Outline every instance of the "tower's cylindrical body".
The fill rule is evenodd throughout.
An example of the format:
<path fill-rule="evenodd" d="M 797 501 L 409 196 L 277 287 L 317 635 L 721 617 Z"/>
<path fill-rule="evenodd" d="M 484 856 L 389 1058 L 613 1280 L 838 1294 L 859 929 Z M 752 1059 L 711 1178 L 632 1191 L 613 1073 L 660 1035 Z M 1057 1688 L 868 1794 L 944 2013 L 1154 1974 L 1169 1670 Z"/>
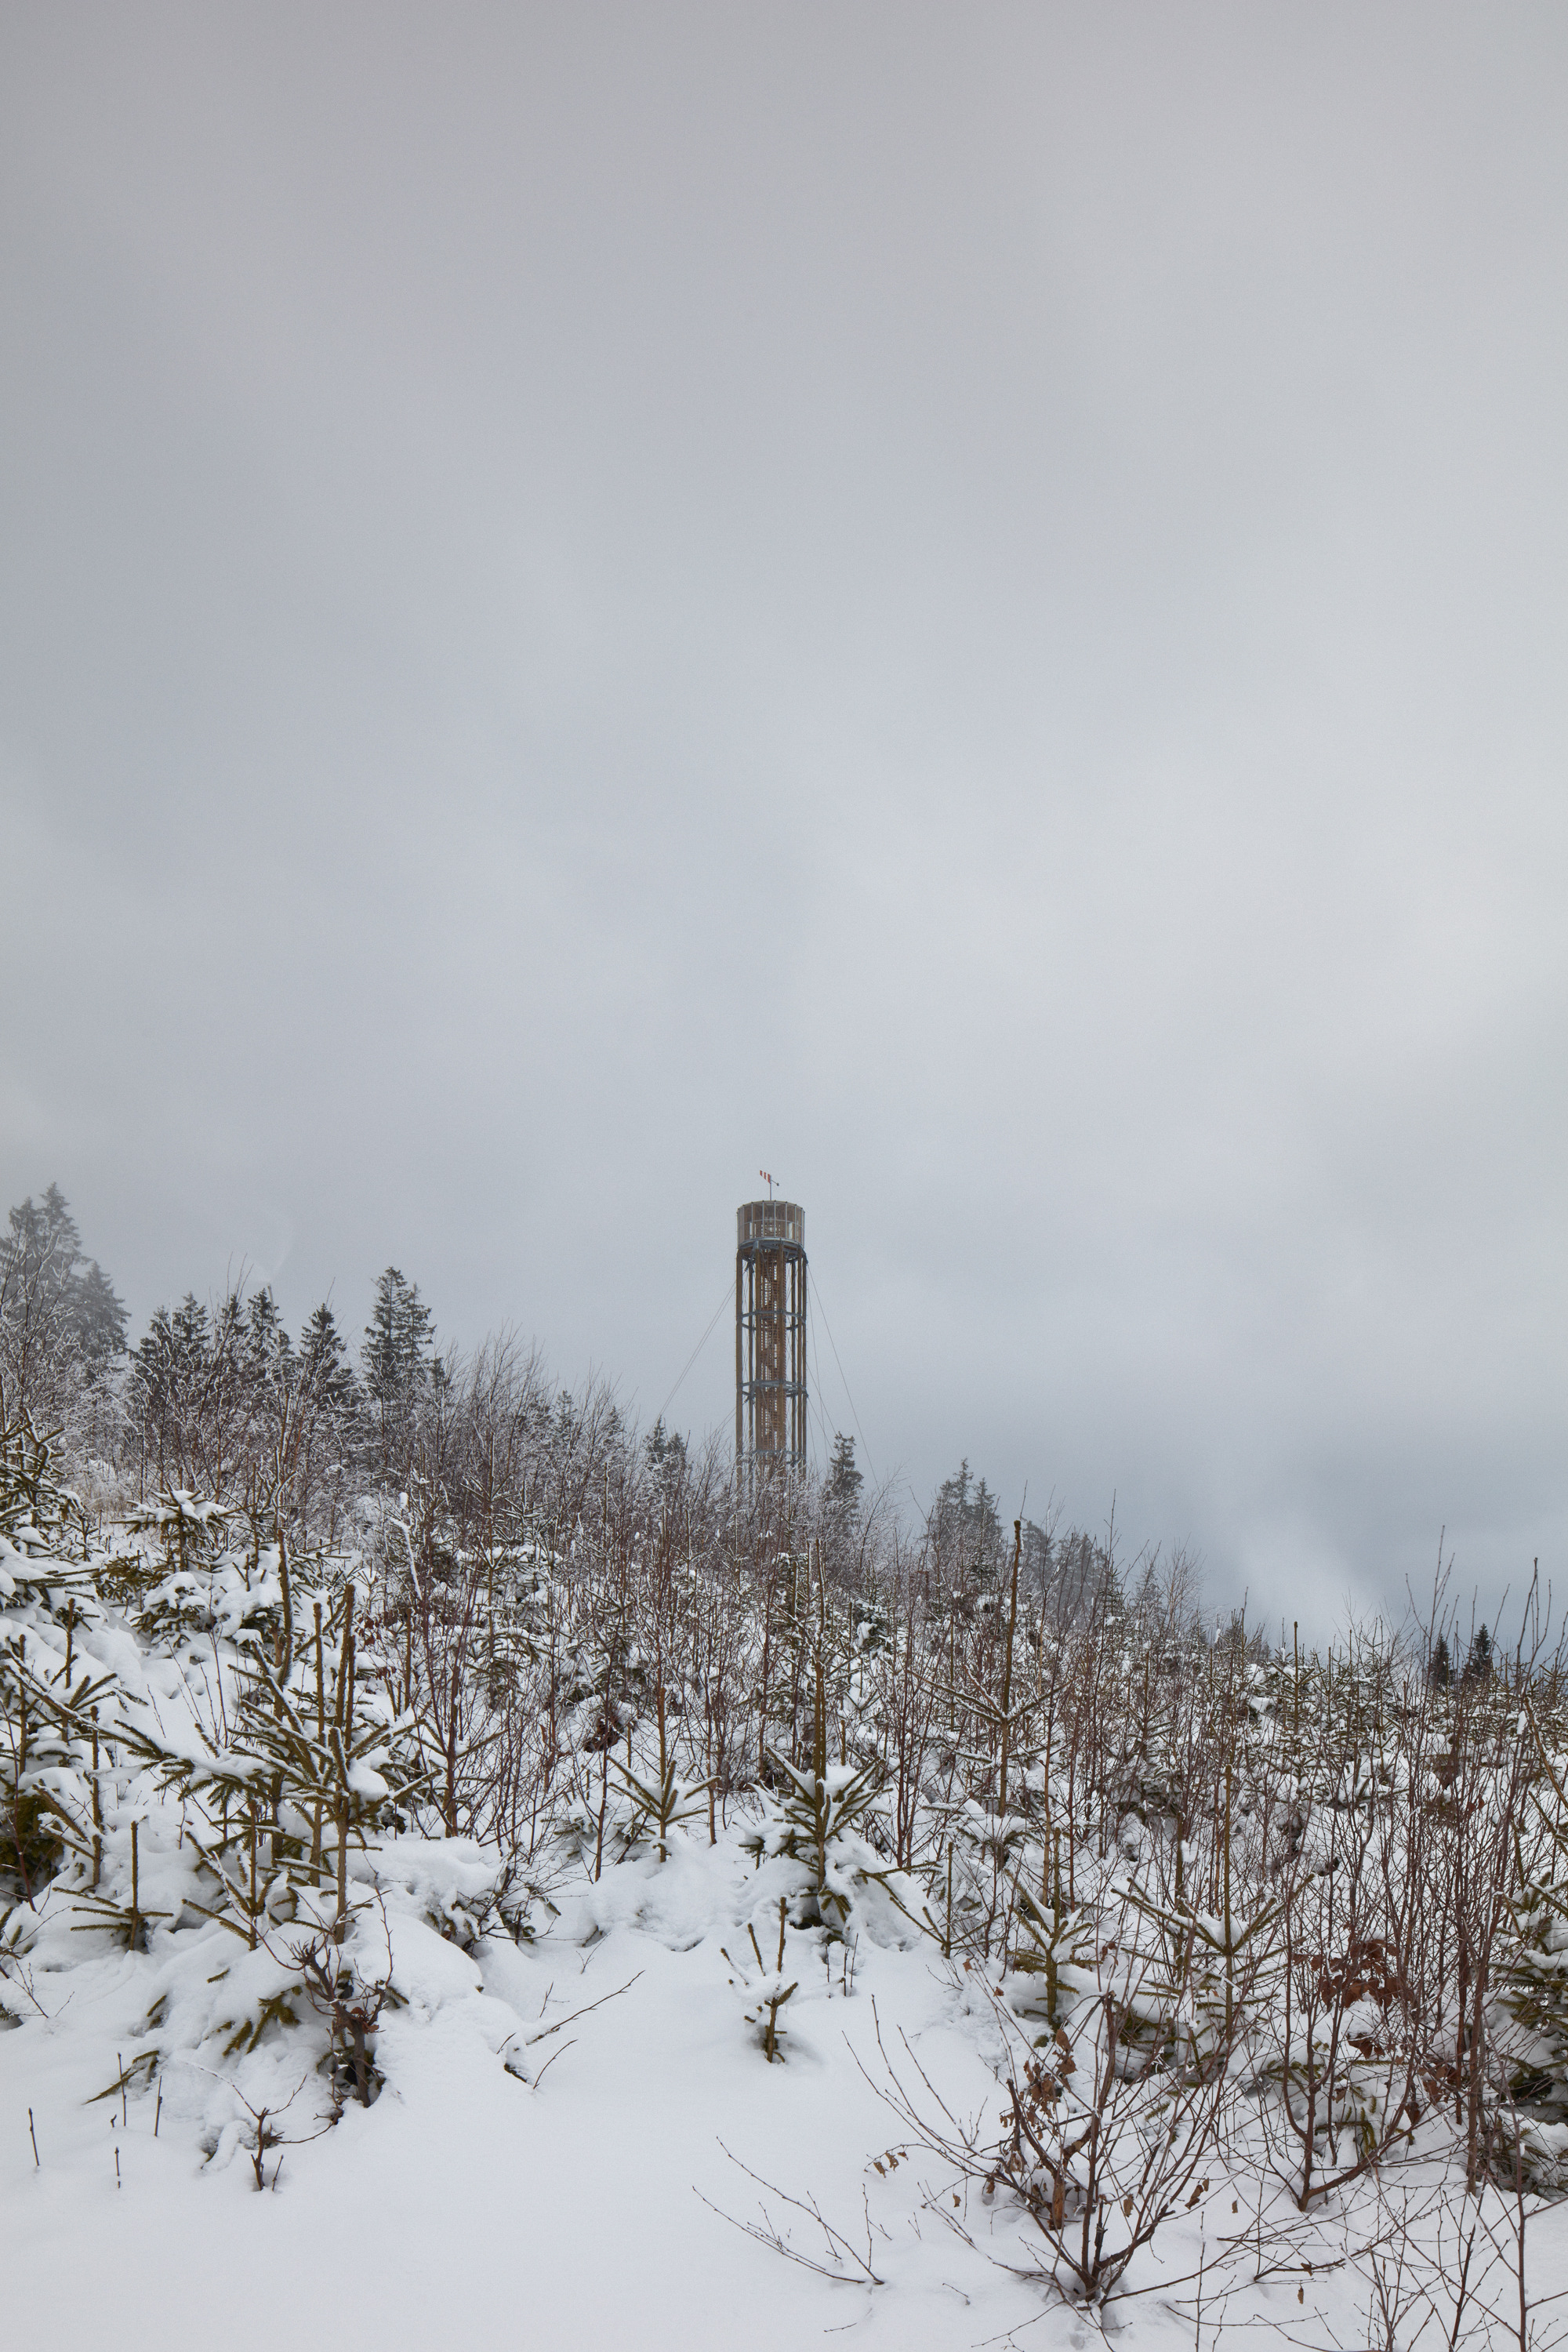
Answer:
<path fill-rule="evenodd" d="M 742 1472 L 753 1475 L 777 1471 L 804 1473 L 806 1465 L 806 1257 L 804 1244 L 804 1211 L 799 1205 L 777 1199 L 748 1202 L 739 1209 L 735 1293 L 736 1315 L 736 1454 Z"/>

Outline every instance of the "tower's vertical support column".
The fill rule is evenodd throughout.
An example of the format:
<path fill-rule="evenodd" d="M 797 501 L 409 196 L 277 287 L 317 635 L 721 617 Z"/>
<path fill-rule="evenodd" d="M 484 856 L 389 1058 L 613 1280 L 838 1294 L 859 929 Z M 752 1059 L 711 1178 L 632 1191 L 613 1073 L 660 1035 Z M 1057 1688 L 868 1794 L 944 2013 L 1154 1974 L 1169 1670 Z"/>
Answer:
<path fill-rule="evenodd" d="M 807 1455 L 806 1258 L 804 1244 L 804 1212 L 797 1203 L 770 1200 L 746 1203 L 739 1210 L 736 1273 L 736 1449 L 738 1465 L 748 1479 L 774 1473 L 804 1475 Z"/>

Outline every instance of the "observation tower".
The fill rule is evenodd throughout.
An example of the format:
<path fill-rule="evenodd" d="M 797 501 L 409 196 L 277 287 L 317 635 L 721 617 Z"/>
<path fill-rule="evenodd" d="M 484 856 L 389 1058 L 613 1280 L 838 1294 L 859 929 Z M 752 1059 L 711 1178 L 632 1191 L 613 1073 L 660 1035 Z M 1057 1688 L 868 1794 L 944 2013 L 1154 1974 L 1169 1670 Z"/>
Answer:
<path fill-rule="evenodd" d="M 806 1319 L 807 1263 L 804 1242 L 804 1210 L 800 1205 L 772 1197 L 739 1208 L 735 1286 L 736 1328 L 736 1458 L 742 1475 L 754 1478 L 776 1473 L 805 1474 L 807 1450 Z"/>

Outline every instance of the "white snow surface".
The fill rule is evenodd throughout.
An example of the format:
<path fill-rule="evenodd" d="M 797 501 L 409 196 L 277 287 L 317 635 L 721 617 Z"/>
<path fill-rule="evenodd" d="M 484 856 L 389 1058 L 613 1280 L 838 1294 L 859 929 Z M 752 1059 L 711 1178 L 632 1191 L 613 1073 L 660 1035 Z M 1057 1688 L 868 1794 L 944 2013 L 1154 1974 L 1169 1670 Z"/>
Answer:
<path fill-rule="evenodd" d="M 243 2143 L 250 2126 L 224 2074 L 172 2060 L 156 2085 L 95 2099 L 149 2042 L 142 2029 L 160 1979 L 160 1934 L 145 1955 L 117 1951 L 31 1983 L 44 2011 L 0 2036 L 0 2210 L 5 2240 L 7 2341 L 68 2351 L 105 2343 L 269 2347 L 295 2339 L 408 2348 L 442 2339 L 780 2347 L 841 2329 L 910 2347 L 979 2342 L 1039 2318 L 1055 2298 L 1009 2278 L 917 2209 L 915 2163 L 879 2176 L 870 2165 L 898 2137 L 857 2060 L 878 2078 L 877 2031 L 906 2033 L 946 2093 L 971 2107 L 996 2094 L 982 2055 L 986 2008 L 927 1939 L 859 1950 L 850 1993 L 837 1948 L 828 1976 L 812 1933 L 789 1934 L 786 2063 L 769 2066 L 747 2017 L 749 1985 L 721 1948 L 751 1956 L 746 1922 L 776 1951 L 776 1895 L 733 1843 L 680 1843 L 664 1864 L 636 1859 L 561 1897 L 561 1916 L 532 1947 L 488 1937 L 468 1956 L 416 1916 L 455 1857 L 437 1842 L 410 1839 L 374 1849 L 357 1874 L 381 1883 L 402 2009 L 384 2017 L 376 2043 L 384 2093 L 311 2139 L 323 2098 L 312 2076 L 279 2123 L 288 2146 L 277 2189 L 258 2195 Z M 724 2154 L 784 2189 L 819 2201 L 826 2216 L 864 2246 L 868 2213 L 880 2288 L 831 2284 L 752 2242 L 700 2200 L 748 2219 L 765 2202 L 814 2255 L 821 2242 Z M 241 2062 L 236 2080 L 255 2106 L 286 2098 L 300 2078 L 289 2035 L 276 2034 Z M 265 1963 L 214 1927 L 211 1968 Z M 1082 2325 L 1058 2306 L 1048 2331 Z"/>
<path fill-rule="evenodd" d="M 179 2351 L 325 2341 L 404 2352 L 441 2340 L 764 2351 L 847 2336 L 903 2348 L 1087 2344 L 1099 2336 L 1173 2347 L 1237 2328 L 1280 2343 L 1339 2347 L 1370 2344 L 1364 2275 L 1331 2269 L 1234 2291 L 1194 2324 L 1190 2271 L 1229 2219 L 1236 2191 L 1216 2167 L 1195 2210 L 1169 2224 L 1131 2283 L 1143 2289 L 1093 2318 L 1028 2276 L 1032 2231 L 1015 2206 L 951 2189 L 929 2156 L 885 2161 L 905 2140 L 874 2086 L 885 2077 L 877 2035 L 907 2073 L 910 2053 L 956 2113 L 999 2106 L 988 1988 L 919 1935 L 858 1945 L 848 1990 L 844 1948 L 791 1931 L 783 1977 L 799 1987 L 782 2016 L 788 2063 L 769 2066 L 750 2022 L 758 1977 L 746 1924 L 752 1922 L 772 1976 L 784 1864 L 754 1866 L 730 1832 L 713 1849 L 695 1834 L 559 1893 L 559 1915 L 532 1945 L 485 1936 L 467 1953 L 429 1923 L 456 1916 L 487 1865 L 468 1842 L 405 1838 L 371 1848 L 355 1869 L 360 1892 L 378 1889 L 402 2007 L 383 2017 L 374 2052 L 385 2087 L 369 2110 L 350 2104 L 330 2129 L 321 2077 L 300 2078 L 300 2037 L 275 2031 L 236 2065 L 206 2071 L 175 2054 L 149 2087 L 98 2097 L 151 2042 L 145 2021 L 181 1944 L 180 2000 L 207 1971 L 267 1969 L 216 1925 L 208 1944 L 155 1930 L 144 1955 L 108 1949 L 56 1971 L 10 1976 L 6 2001 L 25 2021 L 0 2036 L 0 2229 L 5 2232 L 5 2343 L 76 2352 L 113 2341 Z M 740 2168 L 821 2210 L 863 2248 L 884 2284 L 839 2284 L 793 2264 L 731 2225 L 767 2208 L 804 2252 L 823 2251 L 808 2222 Z M 284 2105 L 279 2185 L 257 2193 L 237 2084 L 254 2106 Z M 1535 2221 L 1531 2267 L 1538 2295 L 1568 2285 L 1568 2212 L 1556 2208 Z M 1340 2228 L 1325 2217 L 1321 2253 L 1330 2261 Z"/>

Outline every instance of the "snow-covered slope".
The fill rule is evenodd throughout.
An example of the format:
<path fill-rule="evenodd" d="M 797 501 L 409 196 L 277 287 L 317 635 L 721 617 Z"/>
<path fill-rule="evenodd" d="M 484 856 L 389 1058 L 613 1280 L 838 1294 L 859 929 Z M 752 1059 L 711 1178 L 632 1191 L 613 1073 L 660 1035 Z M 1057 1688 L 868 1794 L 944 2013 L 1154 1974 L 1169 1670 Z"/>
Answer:
<path fill-rule="evenodd" d="M 978 2340 L 1038 2315 L 1045 2298 L 978 2257 L 920 2202 L 930 2165 L 885 2163 L 898 2124 L 879 2101 L 877 2033 L 908 2040 L 955 2104 L 995 2103 L 995 2084 L 980 2054 L 985 2010 L 928 1940 L 858 1948 L 819 1958 L 814 1935 L 790 1933 L 787 2063 L 769 2065 L 726 1949 L 750 1952 L 744 1923 L 777 1917 L 773 1888 L 728 1837 L 716 1848 L 683 1841 L 663 1864 L 639 1859 L 561 1896 L 561 1916 L 532 1947 L 488 1937 L 465 1955 L 390 1892 L 386 1913 L 394 1979 L 407 2005 L 386 2015 L 376 2035 L 382 2095 L 313 2138 L 325 2101 L 285 2034 L 264 2042 L 229 2074 L 177 2059 L 121 2096 L 100 2097 L 145 2046 L 144 2020 L 169 1969 L 159 1945 L 31 1979 L 44 2010 L 0 2038 L 0 2183 L 11 2341 L 88 2347 L 114 2336 L 164 2346 L 273 2346 L 296 2335 L 404 2348 L 442 2338 L 557 2341 L 784 2347 L 832 2328 L 872 2326 L 887 2342 L 931 2347 Z M 811 2259 L 835 2261 L 820 2233 L 741 2166 L 792 2196 L 815 2200 L 887 2284 L 834 2284 L 759 2246 L 711 2209 L 756 2222 L 764 2205 Z M 241 2098 L 275 2108 L 282 2166 L 275 2190 L 256 2194 L 253 2121 Z M 360 1883 L 395 1885 L 396 1847 L 363 1857 Z M 214 1927 L 205 1957 L 224 1966 L 231 1939 Z M 959 2215 L 989 2242 L 990 2218 Z"/>

